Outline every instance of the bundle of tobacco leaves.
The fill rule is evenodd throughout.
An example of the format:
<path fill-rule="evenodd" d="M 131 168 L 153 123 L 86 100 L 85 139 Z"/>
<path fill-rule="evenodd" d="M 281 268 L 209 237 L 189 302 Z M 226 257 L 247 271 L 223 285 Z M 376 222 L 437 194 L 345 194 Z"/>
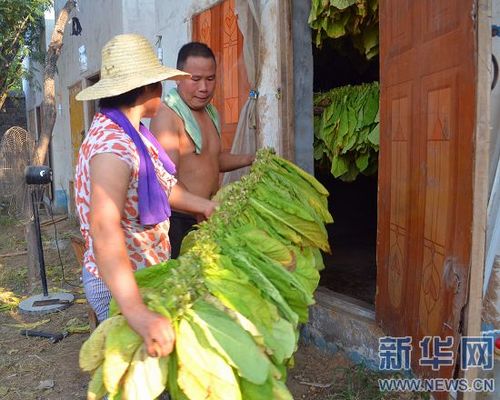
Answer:
<path fill-rule="evenodd" d="M 308 306 L 314 303 L 313 293 L 319 283 L 319 271 L 324 267 L 320 250 L 329 251 L 328 239 L 324 224 L 334 222 L 327 208 L 328 192 L 319 182 L 299 168 L 267 149 L 259 151 L 250 173 L 241 180 L 223 188 L 216 197 L 221 206 L 211 217 L 185 238 L 179 258 L 137 271 L 135 276 L 145 302 L 150 309 L 167 317 L 172 321 L 176 334 L 175 350 L 167 357 L 155 358 L 148 356 L 140 336 L 131 329 L 115 304 L 111 304 L 111 317 L 99 325 L 82 347 L 80 354 L 80 368 L 93 374 L 88 391 L 88 399 L 99 399 L 107 394 L 109 399 L 154 399 L 167 389 L 172 399 L 249 399 L 293 399 L 285 384 L 287 367 L 292 363 L 298 340 L 298 324 L 308 320 Z"/>

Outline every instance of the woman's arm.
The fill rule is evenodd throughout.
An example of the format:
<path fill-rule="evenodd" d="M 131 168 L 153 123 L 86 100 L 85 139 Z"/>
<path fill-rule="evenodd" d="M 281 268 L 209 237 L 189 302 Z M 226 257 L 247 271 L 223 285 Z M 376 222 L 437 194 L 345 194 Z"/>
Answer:
<path fill-rule="evenodd" d="M 169 320 L 160 315 L 150 311 L 143 302 L 136 283 L 126 247 L 125 236 L 120 223 L 125 203 L 130 175 L 130 169 L 128 165 L 113 154 L 105 153 L 94 156 L 90 162 L 90 174 L 91 186 L 89 223 L 94 252 L 100 275 L 110 290 L 120 309 L 132 328 L 143 337 L 148 353 L 152 356 L 166 356 L 172 351 L 175 335 Z"/>

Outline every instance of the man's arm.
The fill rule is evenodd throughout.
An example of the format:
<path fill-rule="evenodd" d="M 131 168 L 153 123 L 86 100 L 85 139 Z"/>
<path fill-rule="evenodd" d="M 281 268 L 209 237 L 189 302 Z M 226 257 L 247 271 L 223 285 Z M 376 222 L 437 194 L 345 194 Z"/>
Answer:
<path fill-rule="evenodd" d="M 217 203 L 193 194 L 188 191 L 182 184 L 178 183 L 173 186 L 169 199 L 170 205 L 174 208 L 178 210 L 190 213 L 203 215 L 206 220 L 215 210 Z"/>
<path fill-rule="evenodd" d="M 175 334 L 169 320 L 160 315 L 150 311 L 143 302 L 134 277 L 125 242 L 125 236 L 120 224 L 121 218 L 125 204 L 130 172 L 128 165 L 114 154 L 104 153 L 93 157 L 90 162 L 91 195 L 90 200 L 90 214 L 89 221 L 91 238 L 100 276 L 109 288 L 121 311 L 132 328 L 143 337 L 149 356 L 165 356 L 172 352 Z"/>
<path fill-rule="evenodd" d="M 180 155 L 180 147 L 178 118 L 177 115 L 164 104 L 162 103 L 155 117 L 152 118 L 150 124 L 150 131 L 154 134 L 158 141 L 175 165 L 178 166 Z"/>
<path fill-rule="evenodd" d="M 221 152 L 219 156 L 219 168 L 220 172 L 227 172 L 251 165 L 255 159 L 255 155 L 251 154 L 241 154 L 235 155 L 228 152 Z"/>

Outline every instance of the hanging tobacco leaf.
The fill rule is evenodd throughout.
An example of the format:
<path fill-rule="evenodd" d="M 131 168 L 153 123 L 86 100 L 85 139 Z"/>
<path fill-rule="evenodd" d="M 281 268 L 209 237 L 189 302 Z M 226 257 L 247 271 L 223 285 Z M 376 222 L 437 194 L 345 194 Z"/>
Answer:
<path fill-rule="evenodd" d="M 379 33 L 378 26 L 378 0 L 312 0 L 312 4 L 308 22 L 313 31 L 315 45 L 320 48 L 324 40 L 329 39 L 336 39 L 346 36 L 350 37 L 356 49 L 369 60 L 378 54 Z"/>
<path fill-rule="evenodd" d="M 322 114 L 314 117 L 314 159 L 328 165 L 333 176 L 344 181 L 354 181 L 359 173 L 370 175 L 377 171 L 379 143 L 379 86 L 377 81 L 372 83 L 355 86 L 345 86 L 336 88 L 328 92 L 316 94 L 314 100 L 315 109 L 323 109 Z"/>

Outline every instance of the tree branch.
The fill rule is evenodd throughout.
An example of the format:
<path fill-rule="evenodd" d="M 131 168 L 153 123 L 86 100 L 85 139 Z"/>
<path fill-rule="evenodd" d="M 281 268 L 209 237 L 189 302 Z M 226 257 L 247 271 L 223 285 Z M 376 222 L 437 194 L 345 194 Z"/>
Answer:
<path fill-rule="evenodd" d="M 71 11 L 75 8 L 75 4 L 73 0 L 68 0 L 58 15 L 51 38 L 45 61 L 44 86 L 43 90 L 44 96 L 42 106 L 43 120 L 41 132 L 37 146 L 35 150 L 34 163 L 39 165 L 44 164 L 56 119 L 55 90 L 55 82 L 54 78 L 56 71 L 56 66 L 63 44 L 64 30 L 67 24 Z"/>

